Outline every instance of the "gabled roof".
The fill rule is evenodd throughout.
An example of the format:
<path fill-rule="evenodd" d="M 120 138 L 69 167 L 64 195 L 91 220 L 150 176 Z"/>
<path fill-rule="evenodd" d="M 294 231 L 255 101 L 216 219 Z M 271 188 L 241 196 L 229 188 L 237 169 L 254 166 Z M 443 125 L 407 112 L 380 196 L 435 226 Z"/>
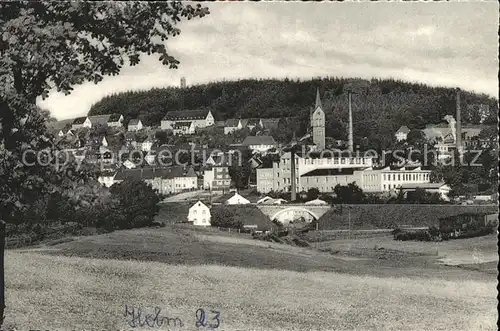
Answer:
<path fill-rule="evenodd" d="M 395 132 L 398 133 L 402 133 L 407 134 L 411 131 L 410 130 L 407 126 L 402 126 Z"/>
<path fill-rule="evenodd" d="M 71 123 L 77 125 L 82 124 L 84 123 L 87 118 L 88 117 L 81 117 L 74 119 L 75 120 Z"/>
<path fill-rule="evenodd" d="M 215 124 L 216 127 L 224 127 L 225 125 L 225 121 L 216 121 Z"/>
<path fill-rule="evenodd" d="M 128 124 L 129 126 L 134 125 L 138 125 L 140 121 L 140 119 L 131 119 Z"/>
<path fill-rule="evenodd" d="M 246 146 L 255 145 L 275 145 L 276 143 L 273 137 L 271 136 L 247 136 L 243 142 L 242 145 Z"/>
<path fill-rule="evenodd" d="M 225 126 L 228 127 L 237 127 L 240 120 L 238 119 L 227 119 L 225 122 Z"/>
<path fill-rule="evenodd" d="M 256 126 L 260 124 L 260 119 L 258 118 L 248 118 L 247 121 L 246 125 L 249 126 Z"/>
<path fill-rule="evenodd" d="M 116 113 L 112 113 L 114 114 L 111 114 L 108 120 L 108 123 L 118 122 L 121 119 L 119 118 L 123 115 Z"/>
<path fill-rule="evenodd" d="M 270 129 L 277 128 L 280 120 L 279 118 L 265 118 L 261 119 L 263 127 L 266 129 Z"/>
<path fill-rule="evenodd" d="M 182 120 L 187 120 L 204 119 L 208 116 L 209 110 L 185 110 L 181 111 L 172 111 L 167 113 L 163 119 L 164 120 L 169 120 L 173 121 Z"/>
<path fill-rule="evenodd" d="M 88 116 L 88 117 L 93 126 L 94 125 L 106 125 L 108 122 L 111 116 L 111 114 L 107 114 L 103 115 Z"/>

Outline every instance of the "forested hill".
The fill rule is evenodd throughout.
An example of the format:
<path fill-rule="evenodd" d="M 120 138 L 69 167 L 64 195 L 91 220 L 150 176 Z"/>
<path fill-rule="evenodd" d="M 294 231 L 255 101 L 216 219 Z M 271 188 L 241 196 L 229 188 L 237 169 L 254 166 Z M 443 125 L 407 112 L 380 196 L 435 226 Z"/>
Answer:
<path fill-rule="evenodd" d="M 122 113 L 126 120 L 139 117 L 148 125 L 157 125 L 169 110 L 210 108 L 217 120 L 239 117 L 281 117 L 298 116 L 306 122 L 309 112 L 315 101 L 316 89 L 319 88 L 323 105 L 327 118 L 326 135 L 340 139 L 345 138 L 347 115 L 347 93 L 344 92 L 347 86 L 353 87 L 356 93 L 353 97 L 354 134 L 370 137 L 370 132 L 376 131 L 378 137 L 386 135 L 390 137 L 399 126 L 406 125 L 412 128 L 419 128 L 428 123 L 439 123 L 446 114 L 455 114 L 455 91 L 451 88 L 434 87 L 395 80 L 370 80 L 335 78 L 319 78 L 308 80 L 249 79 L 234 81 L 226 81 L 190 86 L 183 90 L 177 87 L 171 87 L 140 92 L 126 92 L 106 97 L 91 107 L 89 115 L 116 113 Z M 491 114 L 488 122 L 495 123 L 498 109 L 497 100 L 485 96 L 463 91 L 461 95 L 464 122 L 478 123 L 480 117 L 467 111 L 467 105 L 481 103 L 489 105 Z"/>

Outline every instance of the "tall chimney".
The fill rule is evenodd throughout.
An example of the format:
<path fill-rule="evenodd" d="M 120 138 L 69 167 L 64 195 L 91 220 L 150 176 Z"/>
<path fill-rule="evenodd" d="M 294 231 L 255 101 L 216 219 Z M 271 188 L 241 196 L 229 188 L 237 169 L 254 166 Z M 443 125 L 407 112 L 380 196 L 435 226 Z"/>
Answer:
<path fill-rule="evenodd" d="M 461 89 L 457 88 L 456 93 L 456 147 L 459 152 L 463 151 L 462 150 L 461 135 L 461 115 L 460 94 L 460 90 Z"/>
<path fill-rule="evenodd" d="M 353 152 L 353 135 L 352 116 L 352 108 L 351 103 L 352 103 L 351 99 L 352 93 L 351 91 L 348 91 L 348 95 L 349 113 L 349 123 L 348 142 L 348 148 L 350 152 Z"/>
<path fill-rule="evenodd" d="M 180 86 L 182 89 L 186 88 L 186 78 L 184 77 L 182 77 L 180 81 Z"/>
<path fill-rule="evenodd" d="M 293 145 L 290 151 L 291 171 L 291 202 L 292 202 L 296 200 L 296 178 L 295 159 L 295 151 L 296 145 Z"/>

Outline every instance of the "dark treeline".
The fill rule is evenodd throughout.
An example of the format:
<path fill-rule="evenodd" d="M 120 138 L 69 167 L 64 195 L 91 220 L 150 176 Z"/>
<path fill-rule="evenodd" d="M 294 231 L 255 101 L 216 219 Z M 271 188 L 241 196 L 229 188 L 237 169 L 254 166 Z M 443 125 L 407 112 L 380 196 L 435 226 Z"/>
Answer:
<path fill-rule="evenodd" d="M 131 118 L 140 118 L 148 125 L 157 125 L 168 111 L 181 110 L 184 98 L 184 109 L 196 109 L 209 108 L 218 121 L 230 118 L 269 117 L 299 117 L 301 125 L 298 134 L 304 133 L 307 128 L 309 113 L 315 102 L 316 88 L 320 90 L 323 106 L 327 116 L 326 135 L 335 139 L 346 139 L 347 131 L 348 110 L 346 86 L 354 86 L 353 106 L 354 132 L 354 141 L 360 141 L 365 137 L 379 147 L 389 146 L 395 132 L 402 124 L 414 129 L 423 128 L 426 124 L 442 122 L 444 115 L 455 115 L 455 90 L 451 88 L 433 87 L 390 79 L 385 80 L 375 79 L 369 80 L 338 78 L 318 78 L 309 80 L 248 79 L 235 81 L 226 81 L 190 86 L 183 90 L 177 87 L 171 87 L 139 92 L 126 92 L 106 97 L 91 107 L 89 115 L 103 114 L 116 112 L 124 115 L 126 121 Z M 496 123 L 497 101 L 489 96 L 462 91 L 463 122 L 478 123 L 480 117 L 469 112 L 466 105 L 481 103 L 489 105 L 491 113 L 485 123 Z"/>

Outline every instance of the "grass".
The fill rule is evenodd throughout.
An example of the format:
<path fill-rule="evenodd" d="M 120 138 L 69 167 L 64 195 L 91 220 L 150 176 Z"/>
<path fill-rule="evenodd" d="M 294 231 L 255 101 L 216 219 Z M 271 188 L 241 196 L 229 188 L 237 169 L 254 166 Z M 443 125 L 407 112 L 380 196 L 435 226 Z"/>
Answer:
<path fill-rule="evenodd" d="M 18 330 L 31 329 L 63 330 L 94 329 L 106 330 L 131 329 L 123 313 L 125 303 L 151 311 L 156 306 L 162 307 L 162 314 L 181 318 L 185 326 L 181 330 L 195 330 L 195 313 L 198 308 L 219 310 L 222 318 L 219 330 L 493 330 L 497 319 L 496 304 L 496 276 L 467 266 L 460 268 L 446 266 L 435 263 L 436 258 L 414 248 L 408 249 L 406 253 L 389 246 L 382 250 L 373 250 L 374 240 L 384 247 L 389 242 L 382 238 L 339 241 L 338 250 L 358 249 L 363 258 L 349 259 L 344 255 L 318 252 L 314 250 L 253 240 L 246 235 L 197 231 L 169 226 L 159 229 L 136 229 L 80 238 L 45 248 L 6 250 L 6 320 L 3 327 L 16 326 Z M 473 247 L 491 251 L 494 239 L 488 237 L 486 243 L 475 238 L 444 243 L 450 252 L 460 248 L 465 251 Z"/>
<path fill-rule="evenodd" d="M 94 329 L 107 330 L 130 329 L 123 314 L 125 304 L 152 310 L 155 305 L 171 317 L 180 317 L 186 326 L 182 330 L 195 330 L 195 311 L 202 306 L 206 311 L 213 309 L 221 312 L 221 330 L 467 330 L 493 330 L 497 319 L 495 283 L 469 280 L 447 281 L 432 279 L 382 278 L 371 276 L 354 276 L 337 273 L 319 272 L 302 273 L 280 270 L 263 270 L 209 265 L 189 266 L 174 266 L 156 262 L 124 261 L 55 256 L 29 252 L 8 251 L 6 257 L 7 315 L 5 326 L 15 326 L 22 331 L 35 328 L 63 330 Z"/>
<path fill-rule="evenodd" d="M 340 207 L 335 207 L 325 213 L 319 220 L 319 228 L 322 230 L 345 229 L 349 229 L 348 212 L 347 208 L 351 208 L 351 229 L 386 229 L 405 226 L 418 227 L 427 227 L 433 225 L 437 225 L 440 217 L 444 217 L 451 216 L 466 212 L 479 212 L 498 213 L 498 205 L 467 206 L 449 205 L 429 205 L 407 204 L 392 204 L 372 205 L 366 204 L 364 205 L 344 205 L 342 212 L 339 211 Z"/>

